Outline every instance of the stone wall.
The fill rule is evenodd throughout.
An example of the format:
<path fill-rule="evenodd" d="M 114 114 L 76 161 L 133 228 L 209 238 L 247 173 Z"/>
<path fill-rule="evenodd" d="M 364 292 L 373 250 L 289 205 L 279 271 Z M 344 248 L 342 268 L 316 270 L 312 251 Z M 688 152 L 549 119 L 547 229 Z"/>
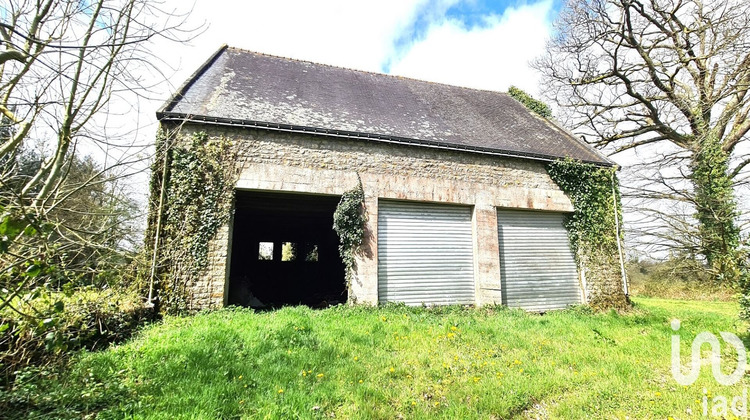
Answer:
<path fill-rule="evenodd" d="M 195 282 L 188 285 L 188 289 L 191 290 L 191 295 L 188 300 L 189 309 L 193 311 L 205 309 L 218 309 L 224 306 L 226 295 L 226 286 L 229 279 L 229 273 L 227 269 L 230 262 L 231 236 L 229 233 L 229 225 L 224 225 L 217 233 L 215 238 L 210 241 L 208 248 L 208 268 L 206 272 L 201 274 Z"/>
<path fill-rule="evenodd" d="M 187 124 L 182 127 L 182 135 L 188 136 L 195 131 L 205 131 L 211 136 L 224 136 L 236 142 L 238 150 L 237 189 L 264 190 L 339 195 L 357 185 L 357 173 L 361 178 L 365 193 L 365 204 L 368 217 L 364 247 L 357 259 L 357 268 L 349 296 L 353 302 L 377 304 L 377 229 L 378 199 L 396 199 L 463 204 L 473 206 L 473 215 L 476 297 L 478 305 L 501 303 L 496 207 L 568 212 L 574 209 L 569 199 L 548 176 L 544 162 L 373 141 L 244 128 Z M 223 228 L 211 244 L 209 270 L 193 287 L 193 304 L 194 308 L 219 307 L 226 301 L 227 266 L 231 248 L 229 224 Z"/>

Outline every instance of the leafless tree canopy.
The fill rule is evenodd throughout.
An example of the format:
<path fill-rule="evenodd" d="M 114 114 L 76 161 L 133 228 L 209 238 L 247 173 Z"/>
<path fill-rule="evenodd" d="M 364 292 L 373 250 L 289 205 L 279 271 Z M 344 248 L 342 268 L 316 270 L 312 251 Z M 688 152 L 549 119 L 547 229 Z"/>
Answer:
<path fill-rule="evenodd" d="M 750 127 L 750 2 L 742 0 L 571 0 L 562 13 L 546 55 L 534 63 L 543 74 L 544 94 L 558 105 L 564 123 L 586 137 L 587 141 L 617 157 L 626 166 L 623 177 L 625 204 L 631 215 L 629 228 L 639 242 L 698 253 L 702 245 L 695 239 L 696 183 L 692 176 L 698 155 L 714 142 L 727 161 L 722 171 L 734 186 L 742 209 L 750 161 L 749 131 Z"/>
<path fill-rule="evenodd" d="M 118 240 L 127 240 L 128 233 L 123 231 L 128 212 L 133 213 L 133 202 L 122 193 L 133 165 L 150 158 L 145 145 L 136 143 L 135 127 L 114 127 L 119 113 L 137 112 L 137 100 L 148 95 L 154 84 L 165 80 L 159 70 L 161 62 L 158 52 L 153 50 L 153 41 L 161 38 L 184 41 L 198 32 L 184 29 L 186 16 L 162 9 L 159 0 L 5 0 L 0 6 L 0 157 L 0 222 L 33 227 L 5 241 L 0 263 L 6 271 L 22 268 L 54 254 L 72 260 L 85 249 L 117 254 L 123 249 Z M 0 295 L 0 305 L 5 306 L 17 295 L 33 289 L 27 278 Z M 42 150 L 39 164 L 24 164 L 24 157 L 36 150 Z M 53 225 L 54 232 L 39 236 L 42 222 Z M 96 157 L 96 162 L 82 157 L 81 150 Z"/>
<path fill-rule="evenodd" d="M 31 143 L 51 145 L 52 150 L 49 157 L 38 171 L 27 179 L 20 191 L 22 198 L 38 209 L 59 198 L 59 187 L 63 176 L 66 159 L 80 137 L 107 144 L 109 140 L 103 134 L 101 125 L 95 124 L 94 118 L 109 107 L 111 100 L 128 92 L 145 91 L 149 87 L 142 84 L 144 69 L 152 69 L 149 63 L 155 58 L 148 49 L 148 41 L 157 36 L 170 36 L 180 22 L 172 22 L 167 17 L 156 27 L 157 18 L 163 14 L 154 2 L 143 0 L 110 0 L 88 1 L 54 0 L 13 0 L 0 7 L 0 34 L 4 49 L 0 54 L 0 108 L 8 135 L 0 145 L 0 159 Z"/>

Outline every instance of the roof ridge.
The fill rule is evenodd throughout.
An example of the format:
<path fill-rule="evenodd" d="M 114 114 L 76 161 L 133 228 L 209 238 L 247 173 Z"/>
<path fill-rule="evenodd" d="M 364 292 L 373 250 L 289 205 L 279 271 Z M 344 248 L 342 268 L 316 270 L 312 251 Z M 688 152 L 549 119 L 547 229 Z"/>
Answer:
<path fill-rule="evenodd" d="M 515 155 L 566 156 L 610 166 L 612 162 L 552 119 L 543 118 L 530 110 L 506 92 L 452 85 L 390 74 L 361 70 L 248 50 L 224 44 L 212 54 L 190 77 L 156 114 L 158 120 L 192 120 L 191 115 L 201 117 L 204 122 L 214 119 L 217 124 L 273 129 L 288 125 L 284 130 L 323 134 L 345 132 L 358 138 L 393 138 L 397 143 L 421 145 L 432 141 L 467 151 L 496 150 Z M 255 69 L 267 90 L 259 89 L 284 104 L 306 110 L 305 104 L 292 101 L 296 95 L 279 98 L 278 90 L 296 86 L 306 77 L 301 76 L 300 69 L 313 74 L 311 88 L 300 91 L 300 95 L 321 101 L 321 109 L 335 116 L 303 115 L 295 119 L 273 107 L 269 110 L 254 105 L 253 101 L 238 108 L 226 95 L 220 95 L 222 99 L 211 106 L 216 112 L 201 107 L 209 89 L 215 94 L 220 87 L 215 77 L 219 73 L 236 70 L 237 65 Z M 243 94 L 256 88 L 247 82 L 253 78 L 239 78 L 231 88 Z M 354 91 L 355 87 L 362 89 L 381 89 L 383 94 L 366 100 Z M 386 105 L 393 100 L 403 100 L 402 112 Z M 454 116 L 455 106 L 465 110 L 466 117 Z M 359 116 L 361 120 L 351 120 L 345 110 L 353 106 L 353 118 Z M 373 109 L 380 113 L 382 118 L 370 121 Z M 323 89 L 317 82 L 334 84 Z M 321 94 L 331 89 L 336 95 Z M 195 85 L 201 87 L 191 94 Z M 189 103 L 185 102 L 186 97 L 192 98 Z M 217 66 L 222 69 L 209 70 Z"/>
<path fill-rule="evenodd" d="M 542 116 L 530 110 L 519 101 L 514 98 L 509 93 L 496 90 L 483 89 L 454 85 L 440 82 L 436 82 L 410 77 L 358 69 L 347 67 L 339 66 L 302 59 L 298 59 L 289 57 L 266 53 L 251 50 L 238 47 L 223 45 L 227 49 L 267 57 L 281 59 L 301 63 L 305 63 L 332 68 L 373 75 L 413 81 L 446 87 L 463 89 L 471 91 L 505 95 L 513 100 L 532 116 L 542 120 L 546 124 L 550 125 L 553 129 L 558 130 L 562 135 L 570 137 L 577 145 L 587 151 L 593 150 L 595 154 L 607 161 L 613 162 L 589 144 L 585 144 L 570 131 L 565 128 L 556 120 Z"/>
<path fill-rule="evenodd" d="M 340 66 L 313 61 L 260 52 L 238 47 L 227 46 L 227 49 L 241 52 L 254 54 L 267 57 L 283 59 L 296 62 L 305 63 L 361 73 L 369 74 L 377 76 L 383 76 L 391 78 L 410 80 L 425 83 L 462 89 L 480 92 L 485 92 L 505 95 L 510 96 L 507 92 L 497 90 L 476 88 L 440 82 L 436 82 L 412 77 L 365 70 L 357 69 L 349 67 Z"/>

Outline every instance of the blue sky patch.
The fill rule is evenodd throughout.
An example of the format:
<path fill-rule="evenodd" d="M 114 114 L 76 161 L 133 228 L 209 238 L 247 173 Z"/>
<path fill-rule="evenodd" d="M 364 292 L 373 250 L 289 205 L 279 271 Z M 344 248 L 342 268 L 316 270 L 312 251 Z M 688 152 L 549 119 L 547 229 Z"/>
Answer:
<path fill-rule="evenodd" d="M 492 18 L 500 17 L 509 7 L 516 7 L 528 4 L 533 4 L 537 1 L 513 0 L 459 0 L 455 1 L 437 0 L 428 0 L 417 13 L 416 18 L 412 23 L 394 42 L 395 56 L 389 58 L 382 65 L 381 71 L 388 73 L 392 65 L 405 55 L 413 44 L 424 39 L 431 26 L 447 20 L 460 25 L 467 31 L 489 27 L 493 23 Z M 553 0 L 554 4 L 552 12 L 555 17 L 563 5 L 563 0 Z"/>

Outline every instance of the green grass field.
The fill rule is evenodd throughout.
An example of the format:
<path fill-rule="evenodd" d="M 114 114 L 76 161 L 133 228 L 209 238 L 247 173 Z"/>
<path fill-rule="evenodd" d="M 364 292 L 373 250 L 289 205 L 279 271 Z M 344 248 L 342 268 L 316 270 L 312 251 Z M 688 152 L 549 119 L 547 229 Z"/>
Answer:
<path fill-rule="evenodd" d="M 63 376 L 38 371 L 21 378 L 8 408 L 29 417 L 78 418 L 95 413 L 101 418 L 205 419 L 274 418 L 359 418 L 363 419 L 424 418 L 701 418 L 704 387 L 712 397 L 740 395 L 748 380 L 729 388 L 716 384 L 707 365 L 695 385 L 680 387 L 670 374 L 671 319 L 680 318 L 683 364 L 688 362 L 691 342 L 697 333 L 726 331 L 744 335 L 747 325 L 737 320 L 738 307 L 735 303 L 665 300 L 640 298 L 630 313 L 591 314 L 585 308 L 538 315 L 500 308 L 465 309 L 459 308 L 415 309 L 403 307 L 365 308 L 338 307 L 319 311 L 301 307 L 262 313 L 240 310 L 226 310 L 181 318 L 169 318 L 144 330 L 136 339 L 102 352 L 81 354 Z M 723 345 L 725 370 L 734 369 L 736 357 Z"/>

